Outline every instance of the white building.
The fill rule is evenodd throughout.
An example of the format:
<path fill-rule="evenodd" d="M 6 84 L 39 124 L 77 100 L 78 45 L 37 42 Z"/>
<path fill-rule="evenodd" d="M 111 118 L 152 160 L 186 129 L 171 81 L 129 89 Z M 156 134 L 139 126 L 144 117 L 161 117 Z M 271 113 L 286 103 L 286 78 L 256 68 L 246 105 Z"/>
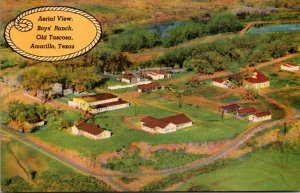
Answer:
<path fill-rule="evenodd" d="M 216 78 L 212 80 L 212 84 L 219 87 L 226 88 L 230 87 L 231 84 L 229 80 L 224 80 L 220 78 Z"/>
<path fill-rule="evenodd" d="M 272 117 L 271 113 L 267 111 L 262 111 L 264 112 L 257 112 L 254 114 L 249 115 L 249 121 L 255 122 L 259 122 L 268 120 L 272 119 Z"/>
<path fill-rule="evenodd" d="M 73 107 L 76 108 L 82 109 L 84 111 L 88 111 L 92 113 L 97 113 L 102 112 L 119 109 L 121 108 L 125 108 L 130 106 L 129 102 L 124 101 L 117 96 L 109 93 L 100 93 L 102 94 L 97 94 L 79 97 L 73 98 L 73 101 L 68 101 L 68 104 Z"/>
<path fill-rule="evenodd" d="M 167 117 L 161 119 L 155 118 L 151 116 L 144 117 L 141 121 L 142 127 L 142 129 L 148 132 L 153 133 L 167 133 L 176 131 L 176 130 L 192 126 L 192 121 L 184 114 L 178 114 L 178 115 Z"/>
<path fill-rule="evenodd" d="M 297 64 L 291 63 L 289 63 L 291 62 L 287 63 L 281 65 L 281 70 L 283 70 L 291 72 L 299 71 L 299 66 Z"/>
<path fill-rule="evenodd" d="M 111 132 L 102 128 L 101 128 L 95 123 L 91 123 L 91 124 L 83 122 L 81 122 L 72 127 L 72 133 L 76 135 L 81 135 L 95 140 L 100 139 L 110 138 L 111 136 Z"/>

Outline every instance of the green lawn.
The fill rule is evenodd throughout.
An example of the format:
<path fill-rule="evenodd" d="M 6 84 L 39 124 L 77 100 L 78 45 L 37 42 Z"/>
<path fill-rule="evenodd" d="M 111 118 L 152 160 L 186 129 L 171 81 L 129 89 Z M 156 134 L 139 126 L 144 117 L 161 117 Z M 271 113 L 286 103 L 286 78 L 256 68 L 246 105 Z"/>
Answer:
<path fill-rule="evenodd" d="M 211 191 L 295 191 L 300 189 L 300 181 L 299 177 L 300 169 L 300 161 L 299 157 L 300 147 L 296 152 L 286 149 L 282 152 L 279 150 L 261 150 L 252 154 L 247 158 L 243 158 L 221 169 L 215 170 L 215 171 L 198 176 L 187 181 L 176 189 L 178 191 L 186 191 L 192 187 L 201 186 L 206 186 Z"/>
<path fill-rule="evenodd" d="M 299 97 L 300 99 L 300 94 L 299 89 L 295 88 L 295 90 L 283 91 L 279 92 L 269 93 L 268 96 L 273 98 L 281 102 L 282 103 L 287 105 L 298 110 L 300 110 L 300 102 Z"/>
<path fill-rule="evenodd" d="M 291 62 L 295 63 L 299 65 L 300 63 L 300 56 L 296 56 L 296 57 L 286 60 L 286 62 Z"/>
<path fill-rule="evenodd" d="M 297 74 L 291 72 L 281 71 L 279 66 L 277 65 L 273 66 L 270 66 L 261 68 L 260 70 L 262 70 L 265 74 L 266 76 L 270 78 L 270 88 L 276 89 L 278 88 L 291 87 L 295 87 L 300 86 L 300 82 L 299 78 L 300 78 Z"/>
<path fill-rule="evenodd" d="M 238 101 L 242 99 L 242 97 L 237 95 L 231 95 L 231 96 L 224 98 L 220 100 L 221 102 L 226 104 L 231 103 Z"/>
<path fill-rule="evenodd" d="M 99 124 L 100 126 L 112 131 L 113 134 L 111 138 L 100 140 L 92 140 L 82 136 L 76 136 L 71 133 L 70 129 L 61 132 L 61 137 L 58 129 L 59 125 L 52 121 L 50 121 L 43 130 L 30 134 L 50 143 L 68 149 L 77 151 L 83 155 L 87 155 L 90 153 L 101 153 L 110 151 L 114 151 L 123 147 L 127 148 L 132 142 L 143 141 L 153 144 L 185 143 L 192 142 L 201 142 L 209 140 L 216 140 L 229 138 L 235 136 L 249 126 L 249 123 L 245 121 L 232 118 L 221 120 L 221 116 L 211 112 L 209 112 L 204 109 L 187 105 L 183 105 L 180 111 L 186 113 L 194 122 L 194 126 L 171 133 L 165 134 L 149 134 L 136 130 L 127 128 L 122 118 L 124 116 L 145 115 L 151 115 L 159 118 L 176 114 L 171 111 L 159 109 L 155 107 L 147 105 L 139 105 L 135 108 L 133 104 L 132 107 L 99 114 L 92 120 Z M 68 120 L 76 121 L 80 119 L 80 114 L 71 111 L 67 111 L 64 116 Z M 178 111 L 179 110 L 176 103 L 170 102 L 159 102 L 161 106 L 167 108 Z"/>

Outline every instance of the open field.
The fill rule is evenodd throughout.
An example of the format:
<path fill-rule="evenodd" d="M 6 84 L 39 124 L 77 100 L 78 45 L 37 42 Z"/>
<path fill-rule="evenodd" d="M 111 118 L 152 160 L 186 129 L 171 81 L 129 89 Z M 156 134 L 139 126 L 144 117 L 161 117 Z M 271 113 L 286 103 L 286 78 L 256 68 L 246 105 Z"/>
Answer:
<path fill-rule="evenodd" d="M 298 175 L 300 171 L 300 161 L 298 158 L 300 147 L 295 151 L 286 149 L 282 152 L 279 150 L 261 150 L 241 158 L 233 163 L 221 169 L 205 174 L 198 176 L 187 181 L 176 189 L 178 191 L 188 191 L 193 185 L 196 190 L 198 187 L 205 186 L 211 191 L 258 191 L 277 191 L 300 190 Z"/>
<path fill-rule="evenodd" d="M 270 78 L 270 88 L 273 89 L 289 87 L 295 87 L 300 86 L 300 72 L 289 72 L 280 70 L 280 64 L 276 64 L 271 66 L 260 68 L 261 71 L 265 73 L 266 76 Z M 296 57 L 290 60 L 294 61 L 297 60 L 297 57 Z"/>
<path fill-rule="evenodd" d="M 38 191 L 76 191 L 83 190 L 81 191 L 109 190 L 106 184 L 93 178 L 84 176 L 54 160 L 19 142 L 10 138 L 1 136 L 1 190 L 7 192 Z M 77 178 L 81 183 L 80 185 L 72 182 L 68 182 L 66 179 L 70 180 L 73 178 Z M 71 185 L 68 187 L 65 185 Z"/>
<path fill-rule="evenodd" d="M 300 103 L 299 99 L 300 97 L 300 93 L 299 88 L 297 88 L 290 90 L 286 91 L 282 91 L 270 93 L 267 95 L 277 100 L 284 104 L 289 106 L 295 109 L 300 110 Z"/>

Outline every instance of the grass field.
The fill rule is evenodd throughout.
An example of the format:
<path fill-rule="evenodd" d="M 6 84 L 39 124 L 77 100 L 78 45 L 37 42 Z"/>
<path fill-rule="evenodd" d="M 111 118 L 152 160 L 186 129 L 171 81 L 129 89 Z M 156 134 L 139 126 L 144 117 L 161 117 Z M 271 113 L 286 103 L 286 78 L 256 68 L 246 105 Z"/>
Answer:
<path fill-rule="evenodd" d="M 300 163 L 299 156 L 300 148 L 299 146 L 296 152 L 286 149 L 282 152 L 279 150 L 262 150 L 249 155 L 249 157 L 245 157 L 221 169 L 205 174 L 198 176 L 187 181 L 176 189 L 178 191 L 188 191 L 191 187 L 202 186 L 206 186 L 211 191 L 295 191 L 300 189 L 300 181 L 299 177 L 300 167 Z"/>
<path fill-rule="evenodd" d="M 224 120 L 221 120 L 221 116 L 201 108 L 185 105 L 180 110 L 180 112 L 186 113 L 195 123 L 192 127 L 183 129 L 169 134 L 149 134 L 133 129 L 128 128 L 123 121 L 123 116 L 148 115 L 154 116 L 160 118 L 176 114 L 175 112 L 179 110 L 176 103 L 172 102 L 161 102 L 158 104 L 166 110 L 156 108 L 158 107 L 147 105 L 138 105 L 135 110 L 134 106 L 124 109 L 102 113 L 90 121 L 98 123 L 102 127 L 112 131 L 113 134 L 111 138 L 100 140 L 92 140 L 85 137 L 72 135 L 70 130 L 65 130 L 60 133 L 58 129 L 59 125 L 51 121 L 46 125 L 45 129 L 41 130 L 30 135 L 40 138 L 49 143 L 68 149 L 74 150 L 83 155 L 87 155 L 90 153 L 100 153 L 114 151 L 123 147 L 123 146 L 128 147 L 132 142 L 143 141 L 153 144 L 187 143 L 190 142 L 201 142 L 209 140 L 218 140 L 233 137 L 248 127 L 249 123 L 245 121 L 228 118 Z M 80 116 L 79 114 L 71 111 L 66 111 L 64 118 L 73 121 L 79 120 Z"/>
<path fill-rule="evenodd" d="M 183 150 L 172 151 L 164 149 L 160 149 L 160 150 L 155 151 L 150 158 L 151 159 L 146 159 L 140 156 L 138 152 L 137 151 L 135 152 L 131 155 L 127 155 L 110 161 L 104 166 L 110 169 L 119 171 L 132 173 L 136 172 L 140 170 L 140 167 L 144 167 L 158 169 L 160 170 L 173 168 L 185 165 L 198 159 L 207 156 L 205 155 L 199 155 L 191 154 L 187 153 Z"/>
<path fill-rule="evenodd" d="M 43 191 L 47 192 L 78 191 L 106 191 L 111 189 L 102 181 L 96 180 L 95 178 L 84 176 L 55 160 L 50 158 L 23 144 L 15 140 L 8 139 L 6 140 L 1 140 L 1 190 L 5 192 L 24 192 L 28 191 L 33 192 L 39 192 Z"/>
<path fill-rule="evenodd" d="M 298 110 L 300 110 L 300 99 L 299 101 L 300 96 L 299 89 L 295 88 L 295 90 L 284 91 L 278 92 L 270 93 L 267 95 L 281 102 L 282 103 L 287 105 Z"/>
<path fill-rule="evenodd" d="M 298 56 L 287 60 L 286 62 L 291 62 L 295 63 L 299 65 L 300 63 L 300 56 Z"/>
<path fill-rule="evenodd" d="M 272 66 L 264 67 L 259 70 L 262 70 L 270 79 L 270 88 L 273 89 L 289 87 L 295 87 L 300 86 L 300 74 L 298 73 L 294 73 L 283 71 L 280 70 L 280 65 L 274 65 Z"/>

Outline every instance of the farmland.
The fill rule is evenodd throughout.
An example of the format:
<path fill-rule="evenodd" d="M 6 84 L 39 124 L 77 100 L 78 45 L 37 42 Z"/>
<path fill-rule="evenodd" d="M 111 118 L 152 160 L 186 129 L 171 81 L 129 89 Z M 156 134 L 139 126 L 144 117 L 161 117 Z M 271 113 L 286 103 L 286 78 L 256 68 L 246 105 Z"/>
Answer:
<path fill-rule="evenodd" d="M 300 164 L 297 153 L 299 153 L 299 147 L 294 151 L 286 148 L 284 151 L 276 150 L 261 150 L 243 157 L 231 164 L 230 164 L 224 168 L 192 178 L 177 188 L 176 191 L 186 191 L 193 188 L 195 190 L 200 189 L 202 185 L 211 191 L 218 191 L 222 190 L 231 191 L 258 191 L 256 190 L 265 191 L 285 191 L 299 189 L 299 179 L 297 176 L 300 171 L 299 164 Z"/>

